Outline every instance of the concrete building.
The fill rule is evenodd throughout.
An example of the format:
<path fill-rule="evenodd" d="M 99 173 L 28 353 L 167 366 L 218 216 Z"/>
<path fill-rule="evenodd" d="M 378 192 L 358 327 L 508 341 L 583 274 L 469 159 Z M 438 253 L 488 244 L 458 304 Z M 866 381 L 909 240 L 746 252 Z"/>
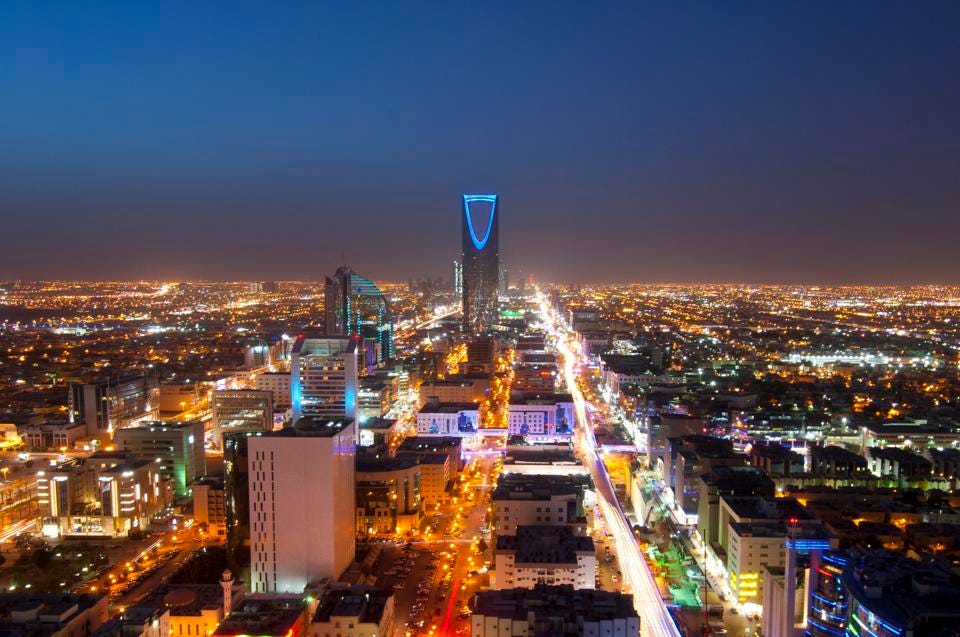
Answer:
<path fill-rule="evenodd" d="M 70 385 L 68 397 L 68 412 L 70 422 L 84 424 L 88 437 L 109 437 L 115 430 L 133 425 L 141 421 L 158 419 L 159 413 L 159 386 L 155 378 L 137 374 L 132 375 L 103 377 L 90 382 Z"/>
<path fill-rule="evenodd" d="M 48 537 L 71 536 L 98 536 L 105 537 L 126 536 L 131 530 L 147 528 L 153 516 L 160 512 L 170 503 L 172 496 L 171 480 L 154 461 L 136 457 L 126 452 L 97 452 L 86 458 L 74 458 L 49 469 L 37 471 L 37 497 L 43 534 Z"/>
<path fill-rule="evenodd" d="M 462 403 L 447 403 L 429 402 L 421 408 L 417 415 L 417 434 L 423 436 L 471 436 L 477 434 L 478 422 L 478 405 L 472 402 Z"/>
<path fill-rule="evenodd" d="M 492 500 L 494 507 L 494 529 L 497 535 L 515 535 L 519 526 L 570 526 L 578 536 L 586 533 L 586 520 L 585 516 L 586 496 L 592 485 L 589 476 L 575 475 L 543 475 L 507 474 L 502 476 L 497 488 L 493 491 Z"/>
<path fill-rule="evenodd" d="M 442 403 L 478 403 L 485 398 L 489 387 L 489 375 L 479 376 L 450 376 L 443 380 L 427 380 L 422 383 L 419 390 L 421 405 L 431 401 Z"/>
<path fill-rule="evenodd" d="M 309 627 L 309 637 L 335 637 L 339 635 L 349 635 L 353 637 L 395 637 L 400 631 L 394 609 L 394 596 L 392 592 L 361 586 L 354 586 L 346 589 L 336 588 L 328 589 L 320 598 Z"/>
<path fill-rule="evenodd" d="M 305 417 L 318 417 L 324 419 L 348 419 L 358 423 L 358 354 L 357 341 L 350 337 L 309 337 L 301 335 L 295 342 L 291 355 L 291 390 L 294 423 Z"/>
<path fill-rule="evenodd" d="M 291 396 L 291 375 L 287 372 L 265 372 L 255 376 L 255 389 L 261 391 L 271 391 L 274 405 L 278 408 L 287 408 L 292 405 Z"/>
<path fill-rule="evenodd" d="M 230 612 L 213 633 L 217 637 L 245 637 L 249 636 L 268 637 L 307 637 L 309 624 L 309 603 L 301 596 L 253 594 L 246 597 Z"/>
<path fill-rule="evenodd" d="M 577 589 L 594 589 L 597 563 L 593 540 L 588 536 L 576 535 L 570 526 L 533 525 L 517 527 L 515 535 L 497 535 L 494 553 L 495 573 L 493 589 L 532 588 L 537 584 L 561 585 L 568 584 Z"/>
<path fill-rule="evenodd" d="M 109 616 L 107 596 L 93 595 L 78 595 L 63 593 L 36 594 L 32 593 L 6 592 L 0 594 L 0 631 L 11 637 L 87 637 L 108 621 Z"/>
<path fill-rule="evenodd" d="M 508 411 L 508 433 L 537 439 L 567 439 L 572 435 L 574 424 L 573 400 L 569 394 L 564 394 L 529 392 L 513 392 L 510 397 Z"/>
<path fill-rule="evenodd" d="M 273 431 L 273 393 L 268 390 L 224 390 L 214 392 L 211 402 L 212 420 L 212 433 L 214 446 L 221 450 L 224 433 L 267 431 Z"/>
<path fill-rule="evenodd" d="M 422 455 L 439 453 L 446 455 L 449 459 L 450 479 L 456 478 L 460 473 L 463 467 L 462 452 L 462 438 L 454 436 L 441 437 L 423 436 L 413 436 L 403 440 L 397 450 L 397 455 L 408 454 Z"/>
<path fill-rule="evenodd" d="M 158 461 L 161 475 L 171 478 L 176 498 L 190 496 L 189 485 L 205 473 L 204 424 L 200 421 L 179 422 L 175 421 L 145 421 L 133 426 L 115 431 L 114 440 L 117 448 L 131 453 L 139 458 Z"/>
<path fill-rule="evenodd" d="M 698 482 L 698 503 L 697 530 L 703 542 L 708 546 L 718 547 L 720 533 L 720 497 L 733 495 L 774 497 L 775 491 L 774 484 L 760 468 L 746 466 L 722 466 L 713 468 L 709 473 L 700 476 Z"/>
<path fill-rule="evenodd" d="M 356 461 L 356 533 L 361 534 L 405 534 L 417 529 L 423 516 L 421 496 L 421 470 L 419 458 L 413 455 L 405 454 L 394 457 L 385 456 L 379 457 L 373 451 L 359 454 Z"/>
<path fill-rule="evenodd" d="M 518 588 L 503 590 L 478 592 L 474 598 L 470 629 L 471 637 L 509 637 L 533 635 L 579 635 L 587 637 L 640 637 L 640 621 L 631 596 L 619 593 L 585 589 L 576 591 L 573 586 L 539 584 L 532 589 Z"/>
<path fill-rule="evenodd" d="M 398 421 L 395 419 L 379 418 L 370 418 L 360 424 L 361 425 L 359 445 L 363 447 L 376 446 L 387 446 L 396 437 L 400 435 L 397 425 Z"/>
<path fill-rule="evenodd" d="M 166 630 L 158 631 L 158 637 L 211 637 L 230 610 L 241 603 L 244 593 L 243 585 L 235 581 L 227 570 L 225 580 L 216 584 L 177 584 L 163 585 L 153 589 L 124 612 L 124 636 L 131 637 L 127 625 L 134 616 L 153 620 L 158 624 L 164 626 Z M 147 628 L 141 635 L 149 637 L 150 622 L 141 622 Z"/>
<path fill-rule="evenodd" d="M 206 477 L 197 481 L 192 485 L 193 503 L 193 516 L 194 522 L 207 525 L 207 533 L 214 537 L 226 537 L 226 517 L 224 481 L 222 477 Z"/>
<path fill-rule="evenodd" d="M 338 579 L 355 557 L 355 442 L 354 421 L 347 419 L 332 420 L 318 417 L 307 417 L 299 419 L 294 427 L 247 438 L 248 453 L 251 550 L 251 590 L 255 592 L 301 592 L 307 584 L 322 578 Z"/>

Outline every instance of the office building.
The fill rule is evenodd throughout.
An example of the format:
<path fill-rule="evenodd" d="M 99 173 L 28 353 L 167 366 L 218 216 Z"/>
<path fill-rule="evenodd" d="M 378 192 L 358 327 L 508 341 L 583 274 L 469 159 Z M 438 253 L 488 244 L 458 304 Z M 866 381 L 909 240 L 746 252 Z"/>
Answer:
<path fill-rule="evenodd" d="M 463 195 L 462 200 L 462 284 L 463 330 L 470 333 L 481 333 L 491 328 L 496 323 L 498 308 L 499 263 L 499 212 L 497 195 Z M 483 224 L 480 208 L 488 208 L 489 212 Z"/>
<path fill-rule="evenodd" d="M 115 430 L 132 425 L 144 420 L 153 420 L 159 417 L 159 386 L 155 378 L 139 374 L 104 377 L 87 383 L 77 384 L 71 383 L 68 398 L 68 412 L 70 422 L 84 424 L 88 437 L 109 437 Z"/>
<path fill-rule="evenodd" d="M 453 260 L 453 289 L 455 297 L 459 300 L 462 300 L 463 284 L 463 273 L 461 261 Z"/>
<path fill-rule="evenodd" d="M 626 594 L 586 589 L 577 590 L 573 586 L 537 584 L 533 589 L 517 588 L 502 590 L 481 591 L 475 595 L 470 627 L 470 637 L 497 637 L 521 635 L 576 635 L 590 637 L 640 637 L 640 619 L 634 607 L 633 597 Z"/>
<path fill-rule="evenodd" d="M 413 436 L 403 440 L 397 450 L 397 454 L 413 454 L 419 456 L 426 454 L 443 454 L 448 458 L 450 470 L 450 479 L 458 476 L 463 466 L 462 455 L 462 438 L 454 436 L 443 437 L 439 436 Z"/>
<path fill-rule="evenodd" d="M 96 452 L 88 457 L 71 459 L 52 468 L 37 471 L 37 496 L 42 532 L 46 537 L 75 536 L 110 537 L 125 536 L 132 531 L 147 528 L 151 518 L 171 503 L 172 489 L 170 480 L 153 460 L 136 457 L 126 452 Z"/>
<path fill-rule="evenodd" d="M 417 436 L 471 436 L 477 433 L 478 411 L 478 405 L 471 402 L 462 403 L 460 402 L 448 403 L 430 402 L 421 408 L 417 415 Z"/>
<path fill-rule="evenodd" d="M 882 637 L 916 637 L 956 635 L 960 620 L 960 606 L 956 603 L 960 594 L 960 579 L 950 561 L 927 555 L 916 558 L 904 554 L 878 550 L 850 549 L 846 551 L 826 551 L 822 553 L 818 568 L 811 568 L 812 582 L 805 612 L 805 633 L 814 637 L 831 637 L 835 635 Z"/>
<path fill-rule="evenodd" d="M 348 419 L 358 423 L 358 359 L 357 340 L 348 336 L 330 337 L 319 336 L 315 337 L 301 335 L 297 339 L 291 354 L 291 389 L 294 423 L 305 417 L 315 417 L 332 420 Z"/>
<path fill-rule="evenodd" d="M 273 395 L 271 391 L 253 390 L 224 390 L 214 392 L 211 403 L 213 444 L 217 449 L 222 449 L 223 436 L 227 433 L 244 432 L 269 431 L 273 430 Z"/>
<path fill-rule="evenodd" d="M 249 463 L 249 438 L 263 435 L 263 433 L 229 433 L 224 436 L 223 452 L 224 468 L 224 509 L 227 538 L 227 565 L 241 580 L 249 582 L 250 554 Z"/>
<path fill-rule="evenodd" d="M 423 513 L 421 497 L 421 470 L 419 458 L 411 454 L 402 454 L 395 457 L 381 456 L 372 451 L 358 454 L 356 461 L 356 530 L 358 534 L 404 534 L 418 529 Z"/>
<path fill-rule="evenodd" d="M 291 406 L 291 375 L 287 372 L 264 372 L 255 376 L 255 389 L 262 391 L 271 391 L 273 395 L 272 399 L 276 408 L 286 408 Z"/>
<path fill-rule="evenodd" d="M 508 434 L 528 437 L 532 440 L 569 439 L 573 432 L 574 412 L 572 397 L 568 394 L 528 392 L 512 392 L 509 400 L 508 413 Z"/>
<path fill-rule="evenodd" d="M 302 592 L 306 585 L 322 578 L 338 579 L 354 559 L 355 545 L 355 425 L 353 420 L 303 417 L 292 427 L 248 438 L 251 557 L 251 590 L 255 592 Z"/>
<path fill-rule="evenodd" d="M 333 277 L 327 277 L 325 284 L 325 302 L 326 334 L 330 336 L 339 335 L 356 337 L 361 344 L 362 359 L 368 367 L 394 359 L 393 320 L 386 297 L 374 282 L 353 272 L 350 268 L 344 266 L 337 269 Z"/>
<path fill-rule="evenodd" d="M 495 575 L 493 589 L 532 588 L 537 584 L 563 585 L 568 584 L 577 589 L 594 589 L 597 563 L 593 540 L 588 536 L 576 535 L 570 526 L 533 525 L 517 527 L 515 535 L 497 535 L 495 549 Z"/>
<path fill-rule="evenodd" d="M 421 405 L 428 402 L 451 403 L 465 403 L 472 402 L 477 403 L 485 398 L 489 387 L 490 380 L 488 375 L 470 376 L 452 375 L 443 380 L 427 380 L 423 382 L 419 389 Z"/>
<path fill-rule="evenodd" d="M 178 422 L 174 421 L 147 421 L 115 432 L 114 441 L 118 449 L 127 451 L 139 458 L 159 462 L 158 467 L 162 475 L 171 479 L 176 497 L 186 497 L 190 495 L 190 484 L 205 473 L 204 426 L 201 421 Z"/>

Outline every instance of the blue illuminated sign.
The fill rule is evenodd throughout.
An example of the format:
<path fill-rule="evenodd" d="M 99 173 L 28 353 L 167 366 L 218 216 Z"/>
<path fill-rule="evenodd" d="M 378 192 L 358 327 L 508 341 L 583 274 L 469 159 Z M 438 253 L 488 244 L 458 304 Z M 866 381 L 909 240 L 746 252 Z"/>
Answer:
<path fill-rule="evenodd" d="M 483 250 L 489 240 L 496 211 L 498 195 L 463 195 L 463 202 L 466 224 L 474 247 L 478 250 Z M 471 216 L 470 204 L 474 202 L 483 202 L 492 204 L 491 210 L 488 221 L 487 227 L 482 239 L 478 239 Z"/>

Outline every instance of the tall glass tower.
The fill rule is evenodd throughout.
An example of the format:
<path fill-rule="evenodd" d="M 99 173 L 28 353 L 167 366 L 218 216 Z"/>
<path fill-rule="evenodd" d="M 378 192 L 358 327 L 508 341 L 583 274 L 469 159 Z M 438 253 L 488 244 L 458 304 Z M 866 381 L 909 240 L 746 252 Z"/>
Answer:
<path fill-rule="evenodd" d="M 498 224 L 498 195 L 472 195 L 466 194 L 462 196 L 463 214 L 462 239 L 462 287 L 463 327 L 466 332 L 477 333 L 485 331 L 496 322 L 498 307 L 499 259 Z M 488 206 L 490 214 L 483 220 L 482 213 Z"/>

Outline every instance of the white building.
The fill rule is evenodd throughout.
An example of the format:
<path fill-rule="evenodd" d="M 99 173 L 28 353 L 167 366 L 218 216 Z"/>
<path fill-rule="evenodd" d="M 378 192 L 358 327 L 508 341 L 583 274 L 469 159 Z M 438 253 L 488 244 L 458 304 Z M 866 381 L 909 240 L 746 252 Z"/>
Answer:
<path fill-rule="evenodd" d="M 499 535 L 496 540 L 494 589 L 532 588 L 537 584 L 562 585 L 567 584 L 577 589 L 595 589 L 597 562 L 593 540 L 588 536 L 576 535 L 571 527 L 565 526 L 520 526 L 514 535 Z"/>
<path fill-rule="evenodd" d="M 730 523 L 729 528 L 729 539 L 727 559 L 727 569 L 730 589 L 741 604 L 746 603 L 760 603 L 762 572 L 765 567 L 784 567 L 786 530 L 783 524 Z"/>
<path fill-rule="evenodd" d="M 528 393 L 511 395 L 508 412 L 508 434 L 544 439 L 549 438 L 569 439 L 574 429 L 574 415 L 572 398 L 568 394 Z"/>
<path fill-rule="evenodd" d="M 303 417 L 312 416 L 335 420 L 345 418 L 358 422 L 358 376 L 357 341 L 350 337 L 311 337 L 299 336 L 292 350 L 290 380 L 294 423 Z"/>
<path fill-rule="evenodd" d="M 417 414 L 417 434 L 425 436 L 471 436 L 477 433 L 478 419 L 478 408 L 476 404 L 471 402 L 457 402 L 445 403 L 431 402 L 424 406 Z"/>
<path fill-rule="evenodd" d="M 494 526 L 497 535 L 515 535 L 519 526 L 570 526 L 578 536 L 586 533 L 586 521 L 584 513 L 585 499 L 591 484 L 589 476 L 579 475 L 540 475 L 510 474 L 504 476 L 493 493 L 492 500 L 495 510 Z"/>
<path fill-rule="evenodd" d="M 354 421 L 347 419 L 302 418 L 294 427 L 248 438 L 251 557 L 251 591 L 256 592 L 301 592 L 308 583 L 326 577 L 336 581 L 352 562 L 355 552 L 355 442 Z"/>
<path fill-rule="evenodd" d="M 255 389 L 262 391 L 271 391 L 273 394 L 273 401 L 275 406 L 279 408 L 291 407 L 291 376 L 289 372 L 265 372 L 255 376 Z"/>

